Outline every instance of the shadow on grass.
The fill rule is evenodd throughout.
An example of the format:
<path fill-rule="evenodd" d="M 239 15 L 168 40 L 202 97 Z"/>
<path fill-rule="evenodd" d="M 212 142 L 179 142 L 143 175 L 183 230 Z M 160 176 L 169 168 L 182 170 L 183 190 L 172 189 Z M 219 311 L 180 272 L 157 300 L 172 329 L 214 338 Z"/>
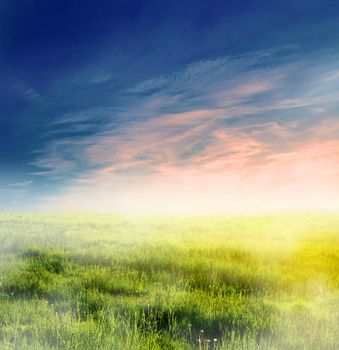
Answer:
<path fill-rule="evenodd" d="M 259 337 L 266 336 L 272 333 L 272 324 L 271 322 L 274 310 L 269 307 L 261 305 L 257 310 L 251 310 L 239 312 L 228 312 L 213 315 L 204 313 L 195 305 L 187 305 L 168 308 L 165 305 L 153 306 L 148 305 L 140 307 L 137 321 L 139 329 L 144 333 L 149 333 L 155 331 L 159 333 L 178 334 L 192 342 L 198 339 L 204 332 L 204 336 L 210 339 L 220 339 L 228 334 L 236 333 L 239 337 L 249 333 L 255 334 Z M 267 314 L 266 315 L 267 322 L 259 323 L 257 321 L 256 312 Z"/>
<path fill-rule="evenodd" d="M 145 291 L 132 289 L 133 286 L 127 286 L 120 280 L 104 267 L 89 268 L 84 269 L 76 264 L 68 257 L 64 254 L 57 253 L 50 250 L 36 249 L 28 249 L 19 255 L 22 263 L 19 268 L 10 275 L 5 278 L 0 289 L 1 295 L 6 295 L 10 298 L 20 298 L 24 299 L 36 297 L 39 298 L 44 298 L 51 302 L 68 298 L 74 299 L 82 292 L 92 291 L 111 296 L 132 296 L 136 297 L 146 295 Z"/>
<path fill-rule="evenodd" d="M 44 297 L 48 295 L 51 286 L 55 277 L 63 273 L 67 268 L 67 260 L 62 255 L 46 251 L 34 249 L 29 249 L 21 254 L 21 259 L 23 259 L 23 264 L 19 270 L 13 272 L 2 284 L 2 292 L 7 294 L 9 297 L 20 298 Z"/>
<path fill-rule="evenodd" d="M 57 313 L 71 312 L 75 319 L 79 321 L 93 320 L 99 324 L 106 324 L 111 317 L 117 317 L 135 322 L 140 333 L 145 335 L 152 334 L 158 334 L 164 348 L 171 348 L 171 338 L 184 338 L 194 343 L 200 335 L 202 329 L 210 339 L 216 338 L 220 339 L 225 333 L 233 331 L 240 335 L 249 332 L 263 336 L 271 331 L 270 321 L 273 311 L 253 298 L 253 303 L 247 301 L 253 297 L 245 293 L 239 300 L 239 304 L 230 305 L 229 309 L 224 308 L 225 312 L 213 312 L 207 311 L 196 302 L 189 303 L 185 302 L 170 306 L 164 301 L 156 305 L 141 305 L 143 296 L 149 292 L 136 289 L 133 281 L 126 270 L 119 280 L 119 275 L 114 275 L 114 271 L 102 266 L 80 266 L 67 255 L 49 250 L 37 249 L 28 249 L 21 254 L 21 267 L 3 281 L 0 291 L 0 297 L 12 299 L 26 299 L 35 298 L 47 300 Z M 232 275 L 232 271 L 218 271 L 212 276 L 209 270 L 200 266 L 179 267 L 178 276 L 184 276 L 189 282 L 189 289 L 185 291 L 191 295 L 196 293 L 207 298 L 215 292 L 221 298 L 219 302 L 227 302 L 222 298 L 230 294 L 239 295 L 239 290 L 244 290 L 250 286 L 253 281 L 246 279 L 246 275 Z M 132 303 L 122 301 L 119 308 L 116 304 L 113 297 L 132 297 L 137 299 Z M 257 319 L 264 319 L 268 321 L 260 323 Z M 163 265 L 168 269 L 169 265 Z"/>

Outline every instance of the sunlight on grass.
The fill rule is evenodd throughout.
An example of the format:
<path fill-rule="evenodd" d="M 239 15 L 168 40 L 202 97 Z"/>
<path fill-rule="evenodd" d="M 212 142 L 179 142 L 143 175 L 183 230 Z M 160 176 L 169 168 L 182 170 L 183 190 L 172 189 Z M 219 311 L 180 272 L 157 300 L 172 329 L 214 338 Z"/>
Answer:
<path fill-rule="evenodd" d="M 338 327 L 339 321 L 339 217 L 334 215 L 282 215 L 218 218 L 141 217 L 90 215 L 0 214 L 0 221 L 0 349 L 283 349 L 336 349 L 339 345 Z"/>

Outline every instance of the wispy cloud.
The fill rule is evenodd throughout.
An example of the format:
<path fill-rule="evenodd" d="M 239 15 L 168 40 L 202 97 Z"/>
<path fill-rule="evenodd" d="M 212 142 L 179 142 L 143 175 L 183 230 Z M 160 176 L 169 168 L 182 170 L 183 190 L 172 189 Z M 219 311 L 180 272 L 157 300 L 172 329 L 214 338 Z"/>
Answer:
<path fill-rule="evenodd" d="M 34 181 L 29 180 L 27 181 L 20 182 L 14 183 L 12 183 L 6 186 L 9 188 L 17 188 L 30 186 L 33 182 Z"/>
<path fill-rule="evenodd" d="M 263 53 L 197 62 L 176 73 L 143 82 L 118 94 L 117 106 L 97 108 L 65 115 L 55 124 L 63 130 L 71 126 L 83 126 L 90 121 L 95 122 L 95 128 L 82 137 L 57 138 L 39 153 L 33 165 L 40 169 L 36 172 L 53 177 L 62 177 L 72 173 L 75 178 L 67 196 L 63 195 L 57 201 L 75 203 L 86 193 L 100 193 L 101 197 L 117 198 L 114 205 L 108 200 L 114 208 L 134 199 L 135 207 L 153 199 L 153 206 L 157 206 L 161 198 L 171 198 L 186 193 L 188 208 L 197 197 L 209 206 L 218 193 L 224 195 L 224 201 L 216 206 L 227 208 L 234 198 L 239 197 L 252 201 L 258 196 L 266 194 L 270 204 L 275 196 L 283 196 L 281 191 L 292 194 L 310 191 L 312 186 L 317 188 L 315 192 L 327 193 L 326 188 L 338 186 L 335 148 L 339 137 L 339 129 L 335 127 L 338 93 L 328 85 L 335 86 L 337 70 L 326 71 L 326 67 L 315 58 L 279 59 L 277 52 Z M 330 183 L 329 187 L 323 186 L 324 181 Z M 320 166 L 322 171 L 315 171 Z"/>

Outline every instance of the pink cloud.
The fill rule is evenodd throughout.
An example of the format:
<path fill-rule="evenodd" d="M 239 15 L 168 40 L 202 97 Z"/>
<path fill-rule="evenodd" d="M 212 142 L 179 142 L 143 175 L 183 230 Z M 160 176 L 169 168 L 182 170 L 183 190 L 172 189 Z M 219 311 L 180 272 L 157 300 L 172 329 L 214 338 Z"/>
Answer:
<path fill-rule="evenodd" d="M 337 93 L 328 94 L 326 89 L 315 95 L 313 87 L 305 92 L 295 95 L 278 88 L 289 73 L 269 70 L 259 75 L 257 71 L 241 76 L 236 76 L 226 81 L 227 73 L 214 83 L 208 86 L 211 74 L 209 69 L 204 81 L 208 88 L 195 90 L 196 84 L 200 83 L 198 74 L 202 67 L 198 66 L 196 71 L 189 70 L 175 79 L 151 81 L 136 88 L 137 93 L 169 85 L 170 89 L 139 99 L 128 111 L 127 115 L 133 115 L 134 123 L 124 124 L 118 128 L 114 125 L 114 132 L 110 132 L 108 124 L 106 132 L 92 136 L 81 149 L 83 160 L 91 166 L 86 171 L 71 189 L 59 199 L 63 204 L 100 207 L 115 210 L 119 208 L 180 211 L 210 210 L 257 209 L 268 210 L 275 209 L 306 208 L 324 206 L 339 208 L 339 124 L 330 114 L 327 120 L 319 121 L 316 126 L 308 126 L 305 116 L 310 112 L 312 119 L 320 113 L 323 119 L 326 111 L 322 104 L 336 100 Z M 183 110 L 196 105 L 213 106 L 179 113 L 161 113 L 178 103 L 179 107 L 174 109 Z M 188 92 L 185 103 L 180 106 L 182 95 L 172 93 L 182 84 Z M 269 92 L 272 99 L 249 101 L 254 95 Z M 207 97 L 197 101 L 191 97 L 195 91 L 206 92 Z M 290 109 L 287 120 L 277 114 Z M 239 123 L 227 123 L 229 118 L 238 118 Z"/>
<path fill-rule="evenodd" d="M 148 138 L 146 133 L 135 139 L 130 135 L 125 140 L 127 148 L 119 154 L 117 144 L 109 143 L 110 148 L 114 144 L 116 154 L 115 163 L 107 165 L 86 175 L 89 177 L 70 190 L 66 196 L 60 198 L 63 207 L 80 205 L 85 207 L 90 204 L 91 209 L 120 210 L 145 211 L 199 211 L 266 210 L 300 208 L 318 208 L 322 206 L 339 207 L 339 140 L 331 140 L 314 142 L 310 139 L 294 145 L 291 151 L 275 153 L 264 143 L 249 137 L 239 138 L 238 134 L 218 130 L 214 132 L 213 141 L 200 153 L 191 157 L 188 163 L 179 163 L 174 142 L 163 143 L 163 148 L 159 150 L 162 134 Z M 132 172 L 119 174 L 119 170 L 142 165 L 142 169 L 150 165 L 154 171 L 146 175 Z M 140 160 L 135 159 L 136 154 L 147 149 L 150 155 L 159 151 L 152 159 Z M 89 203 L 88 197 L 96 199 Z M 127 143 L 138 140 L 132 145 Z"/>

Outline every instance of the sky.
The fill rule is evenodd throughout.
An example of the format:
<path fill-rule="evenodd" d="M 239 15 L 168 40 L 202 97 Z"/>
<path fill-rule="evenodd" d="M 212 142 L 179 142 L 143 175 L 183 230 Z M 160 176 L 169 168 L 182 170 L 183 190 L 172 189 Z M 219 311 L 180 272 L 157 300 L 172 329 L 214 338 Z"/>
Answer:
<path fill-rule="evenodd" d="M 110 212 L 213 213 L 288 210 L 339 210 L 339 5 L 337 1 L 310 0 L 306 1 L 230 0 L 145 1 L 115 0 L 88 1 L 0 0 L 0 210 L 46 210 Z"/>

